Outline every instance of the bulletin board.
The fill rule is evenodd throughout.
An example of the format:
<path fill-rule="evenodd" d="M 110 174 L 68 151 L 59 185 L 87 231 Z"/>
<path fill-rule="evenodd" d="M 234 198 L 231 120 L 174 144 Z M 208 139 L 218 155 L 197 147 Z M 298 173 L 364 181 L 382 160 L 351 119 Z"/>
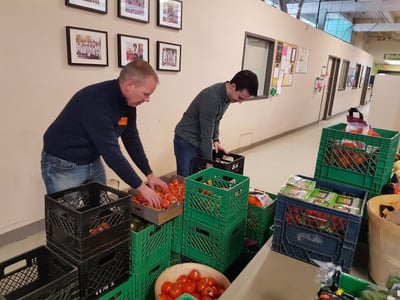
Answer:
<path fill-rule="evenodd" d="M 278 94 L 280 93 L 281 87 L 287 86 L 291 86 L 293 81 L 293 77 L 295 65 L 297 54 L 297 46 L 295 45 L 280 41 L 279 40 L 276 44 L 275 58 L 274 63 L 274 67 L 272 81 L 272 86 L 276 89 Z"/>

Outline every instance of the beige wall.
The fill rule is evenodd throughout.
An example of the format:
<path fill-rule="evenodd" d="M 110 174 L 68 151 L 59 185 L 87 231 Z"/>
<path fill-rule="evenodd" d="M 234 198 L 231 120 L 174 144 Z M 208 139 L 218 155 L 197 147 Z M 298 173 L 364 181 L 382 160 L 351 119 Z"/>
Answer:
<path fill-rule="evenodd" d="M 317 122 L 322 94 L 313 90 L 314 81 L 327 61 L 330 54 L 350 61 L 352 67 L 357 63 L 372 66 L 373 57 L 367 53 L 311 27 L 259 1 L 239 0 L 219 0 L 183 1 L 183 30 L 177 31 L 156 26 L 156 0 L 150 0 L 150 24 L 144 24 L 117 17 L 117 0 L 108 0 L 108 14 L 104 15 L 64 6 L 64 0 L 15 0 L 0 2 L 1 48 L 0 64 L 1 100 L 4 106 L 0 114 L 0 128 L 3 141 L 1 149 L 1 190 L 0 234 L 44 218 L 44 188 L 40 174 L 40 156 L 43 132 L 76 90 L 88 84 L 117 77 L 120 70 L 117 66 L 117 33 L 150 37 L 150 63 L 155 66 L 157 40 L 182 44 L 182 71 L 178 73 L 168 72 L 159 72 L 161 83 L 150 102 L 140 107 L 138 120 L 143 143 L 155 172 L 161 175 L 175 170 L 172 142 L 174 126 L 189 103 L 199 90 L 212 83 L 228 80 L 240 69 L 245 31 L 294 44 L 309 49 L 309 64 L 307 74 L 295 74 L 292 87 L 283 88 L 281 95 L 265 100 L 233 105 L 225 115 L 221 128 L 222 141 L 228 149 L 236 149 L 313 122 Z M 66 60 L 66 44 L 65 29 L 66 25 L 108 31 L 109 67 L 68 66 Z M 361 89 L 338 91 L 333 114 L 341 112 L 359 104 Z"/>

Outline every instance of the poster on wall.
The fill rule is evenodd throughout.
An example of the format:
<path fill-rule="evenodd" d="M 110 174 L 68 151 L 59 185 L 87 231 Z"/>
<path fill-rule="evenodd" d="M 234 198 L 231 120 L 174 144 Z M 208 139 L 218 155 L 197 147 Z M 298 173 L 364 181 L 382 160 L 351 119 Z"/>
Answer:
<path fill-rule="evenodd" d="M 298 54 L 297 59 L 295 71 L 297 73 L 307 73 L 307 67 L 308 63 L 309 51 L 308 49 L 302 48 L 299 47 L 297 50 Z"/>
<path fill-rule="evenodd" d="M 293 82 L 294 67 L 297 55 L 297 46 L 295 45 L 279 41 L 277 44 L 272 81 L 272 85 L 276 90 L 278 95 L 281 91 L 281 87 L 287 86 L 291 86 Z"/>

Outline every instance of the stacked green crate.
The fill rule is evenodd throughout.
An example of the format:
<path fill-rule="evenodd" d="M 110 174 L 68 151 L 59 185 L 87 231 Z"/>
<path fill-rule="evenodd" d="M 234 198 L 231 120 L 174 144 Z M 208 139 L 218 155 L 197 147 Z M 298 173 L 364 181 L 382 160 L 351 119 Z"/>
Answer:
<path fill-rule="evenodd" d="M 134 297 L 131 299 L 140 300 L 146 300 L 154 298 L 154 284 L 159 274 L 169 266 L 171 257 L 171 236 L 172 222 L 167 222 L 161 225 L 157 225 L 149 223 L 143 228 L 136 232 L 131 230 L 131 264 L 130 268 L 132 280 L 133 292 Z"/>
<path fill-rule="evenodd" d="M 265 207 L 259 207 L 251 205 L 248 206 L 247 215 L 246 232 L 245 237 L 257 241 L 260 248 L 265 243 L 272 234 L 270 228 L 274 222 L 275 211 L 276 201 L 276 195 L 267 193 L 273 201 Z"/>
<path fill-rule="evenodd" d="M 380 135 L 379 137 L 353 133 L 345 131 L 346 123 L 340 123 L 329 127 L 322 130 L 314 177 L 352 185 L 367 190 L 369 198 L 380 195 L 383 187 L 390 180 L 392 173 L 393 165 L 398 148 L 400 135 L 398 131 L 374 128 L 374 131 Z M 368 242 L 368 226 L 367 215 L 363 220 L 361 232 L 359 241 Z"/>
<path fill-rule="evenodd" d="M 213 267 L 222 272 L 226 270 L 229 266 L 244 251 L 244 242 L 248 202 L 247 197 L 249 189 L 249 178 L 239 174 L 215 168 L 208 168 L 192 175 L 186 178 L 182 243 L 182 255 L 193 260 Z"/>
<path fill-rule="evenodd" d="M 346 124 L 342 123 L 325 128 L 322 131 L 314 177 L 318 178 L 331 180 L 351 185 L 368 190 L 370 198 L 380 194 L 383 186 L 389 181 L 392 173 L 393 165 L 398 148 L 400 133 L 396 131 L 374 128 L 374 131 L 378 133 L 380 137 L 352 133 L 344 131 Z"/>

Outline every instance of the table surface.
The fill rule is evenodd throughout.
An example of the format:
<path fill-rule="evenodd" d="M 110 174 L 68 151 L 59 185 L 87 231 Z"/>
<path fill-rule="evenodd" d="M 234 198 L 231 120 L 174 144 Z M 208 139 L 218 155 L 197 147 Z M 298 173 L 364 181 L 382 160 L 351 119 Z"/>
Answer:
<path fill-rule="evenodd" d="M 318 280 L 319 268 L 317 267 L 276 252 L 270 249 L 271 240 L 268 240 L 266 244 L 262 247 L 254 257 L 236 278 L 229 287 L 219 299 L 224 300 L 244 299 L 251 300 L 314 300 L 320 287 Z"/>

